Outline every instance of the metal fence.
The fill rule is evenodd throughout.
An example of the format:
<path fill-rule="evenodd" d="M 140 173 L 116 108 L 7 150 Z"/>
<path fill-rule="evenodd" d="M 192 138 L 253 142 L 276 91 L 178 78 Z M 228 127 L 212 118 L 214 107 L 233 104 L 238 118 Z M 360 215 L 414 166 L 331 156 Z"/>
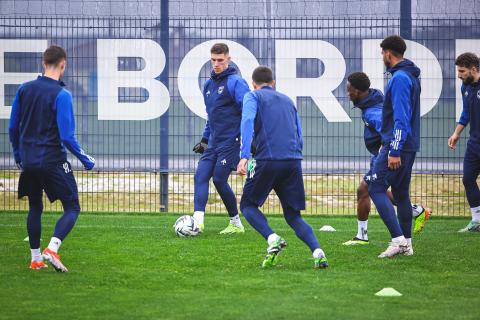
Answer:
<path fill-rule="evenodd" d="M 193 208 L 193 175 L 199 157 L 190 150 L 200 138 L 205 124 L 200 88 L 209 75 L 209 48 L 215 40 L 229 40 L 232 59 L 249 83 L 250 70 L 257 64 L 270 65 L 276 73 L 278 88 L 296 100 L 303 125 L 304 139 L 304 176 L 307 195 L 307 214 L 355 214 L 356 189 L 371 160 L 363 144 L 363 126 L 359 110 L 353 109 L 346 95 L 346 77 L 349 73 L 362 70 L 368 73 L 374 86 L 382 90 L 386 80 L 379 50 L 379 41 L 388 35 L 399 34 L 400 19 L 332 19 L 176 18 L 168 20 L 136 18 L 22 18 L 0 17 L 0 102 L 0 210 L 25 210 L 28 202 L 16 199 L 16 189 L 19 173 L 15 168 L 8 139 L 8 121 L 11 104 L 19 83 L 35 78 L 41 71 L 41 52 L 50 44 L 58 44 L 66 48 L 69 59 L 64 81 L 73 95 L 78 139 L 81 145 L 98 160 L 94 172 L 83 172 L 77 160 L 70 157 L 76 171 L 83 211 L 120 212 L 191 212 Z M 480 20 L 413 19 L 407 55 L 422 68 L 422 147 L 415 164 L 411 192 L 412 202 L 427 204 L 439 215 L 469 215 L 461 179 L 462 159 L 466 141 L 465 136 L 456 151 L 449 151 L 445 143 L 454 128 L 459 108 L 459 84 L 455 77 L 454 59 L 457 54 L 467 50 L 480 52 Z M 224 212 L 224 207 L 212 184 L 207 210 L 213 213 Z M 272 193 L 264 207 L 264 212 L 281 212 L 281 207 Z M 235 174 L 229 179 L 234 191 L 240 198 L 243 180 Z M 60 204 L 46 205 L 46 210 L 60 210 Z"/>

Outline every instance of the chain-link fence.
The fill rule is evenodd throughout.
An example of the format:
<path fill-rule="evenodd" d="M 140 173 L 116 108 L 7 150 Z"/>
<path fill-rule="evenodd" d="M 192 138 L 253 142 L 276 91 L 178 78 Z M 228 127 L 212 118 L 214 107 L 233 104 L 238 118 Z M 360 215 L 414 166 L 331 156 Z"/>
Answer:
<path fill-rule="evenodd" d="M 7 210 L 24 210 L 28 203 L 16 199 L 16 187 L 19 173 L 15 168 L 8 139 L 8 120 L 12 101 L 19 83 L 35 78 L 41 71 L 41 53 L 50 44 L 58 44 L 65 48 L 69 57 L 64 81 L 73 95 L 78 139 L 82 146 L 98 160 L 94 172 L 83 172 L 77 160 L 71 159 L 76 171 L 83 211 L 122 212 L 191 212 L 193 208 L 193 175 L 199 157 L 190 150 L 200 138 L 205 124 L 205 114 L 200 88 L 209 75 L 209 47 L 217 40 L 227 41 L 231 48 L 232 59 L 248 83 L 253 66 L 260 64 L 270 65 L 276 73 L 278 89 L 296 100 L 303 125 L 304 139 L 304 176 L 307 195 L 307 214 L 355 214 L 356 189 L 371 161 L 363 143 L 363 124 L 359 110 L 353 109 L 346 94 L 346 77 L 349 73 L 362 70 L 369 74 L 373 86 L 382 89 L 386 80 L 380 54 L 379 41 L 388 35 L 400 33 L 400 21 L 396 19 L 338 19 L 174 18 L 166 25 L 159 19 L 131 18 L 38 18 L 0 17 L 0 97 L 2 104 L 0 111 L 0 208 Z M 465 146 L 465 136 L 456 151 L 447 150 L 446 141 L 453 130 L 460 107 L 459 83 L 455 78 L 454 56 L 466 50 L 480 52 L 480 20 L 414 19 L 407 54 L 422 70 L 422 147 L 415 164 L 411 191 L 412 201 L 430 206 L 439 215 L 469 215 L 461 179 L 462 159 Z M 207 212 L 225 212 L 224 207 L 212 184 Z M 266 212 L 280 212 L 280 205 L 272 193 L 264 208 Z M 244 179 L 234 174 L 229 181 L 239 198 Z M 59 210 L 59 203 L 45 209 Z"/>

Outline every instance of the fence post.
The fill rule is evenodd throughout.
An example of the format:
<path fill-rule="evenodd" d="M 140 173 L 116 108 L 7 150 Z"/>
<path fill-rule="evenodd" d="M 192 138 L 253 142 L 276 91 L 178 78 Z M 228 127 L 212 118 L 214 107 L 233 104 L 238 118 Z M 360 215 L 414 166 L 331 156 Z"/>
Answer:
<path fill-rule="evenodd" d="M 400 35 L 402 38 L 411 40 L 412 34 L 412 26 L 411 5 L 411 0 L 401 0 L 400 3 Z"/>
<path fill-rule="evenodd" d="M 168 211 L 168 186 L 169 164 L 168 165 L 169 157 L 169 114 L 168 110 L 160 117 L 160 211 L 164 212 Z M 160 40 L 160 44 L 165 53 L 166 61 L 165 67 L 160 78 L 163 84 L 169 89 L 169 0 L 161 0 L 161 16 L 160 27 L 161 31 Z"/>

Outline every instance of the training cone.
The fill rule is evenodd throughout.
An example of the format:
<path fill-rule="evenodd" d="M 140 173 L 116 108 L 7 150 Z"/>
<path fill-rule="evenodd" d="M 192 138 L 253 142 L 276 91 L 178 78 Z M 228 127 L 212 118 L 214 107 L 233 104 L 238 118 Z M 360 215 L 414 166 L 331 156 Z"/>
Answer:
<path fill-rule="evenodd" d="M 375 294 L 376 296 L 389 297 L 395 297 L 402 296 L 402 294 L 393 288 L 384 288 Z"/>
<path fill-rule="evenodd" d="M 326 225 L 322 226 L 319 230 L 320 231 L 328 232 L 332 232 L 336 231 L 332 226 L 328 225 Z"/>

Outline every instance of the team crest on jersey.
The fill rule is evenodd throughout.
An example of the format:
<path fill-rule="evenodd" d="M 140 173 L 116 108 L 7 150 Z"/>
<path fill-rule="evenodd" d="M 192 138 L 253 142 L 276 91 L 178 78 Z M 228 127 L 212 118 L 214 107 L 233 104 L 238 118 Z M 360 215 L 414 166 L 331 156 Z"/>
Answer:
<path fill-rule="evenodd" d="M 206 93 L 207 97 L 208 96 L 210 95 L 210 91 L 209 89 Z"/>
<path fill-rule="evenodd" d="M 217 94 L 222 94 L 224 90 L 224 86 L 221 86 L 219 87 L 217 92 L 219 93 Z"/>
<path fill-rule="evenodd" d="M 466 98 L 468 95 L 468 91 L 465 91 L 465 94 L 464 94 Z"/>
<path fill-rule="evenodd" d="M 478 91 L 477 92 L 477 98 L 480 99 L 480 90 Z"/>

